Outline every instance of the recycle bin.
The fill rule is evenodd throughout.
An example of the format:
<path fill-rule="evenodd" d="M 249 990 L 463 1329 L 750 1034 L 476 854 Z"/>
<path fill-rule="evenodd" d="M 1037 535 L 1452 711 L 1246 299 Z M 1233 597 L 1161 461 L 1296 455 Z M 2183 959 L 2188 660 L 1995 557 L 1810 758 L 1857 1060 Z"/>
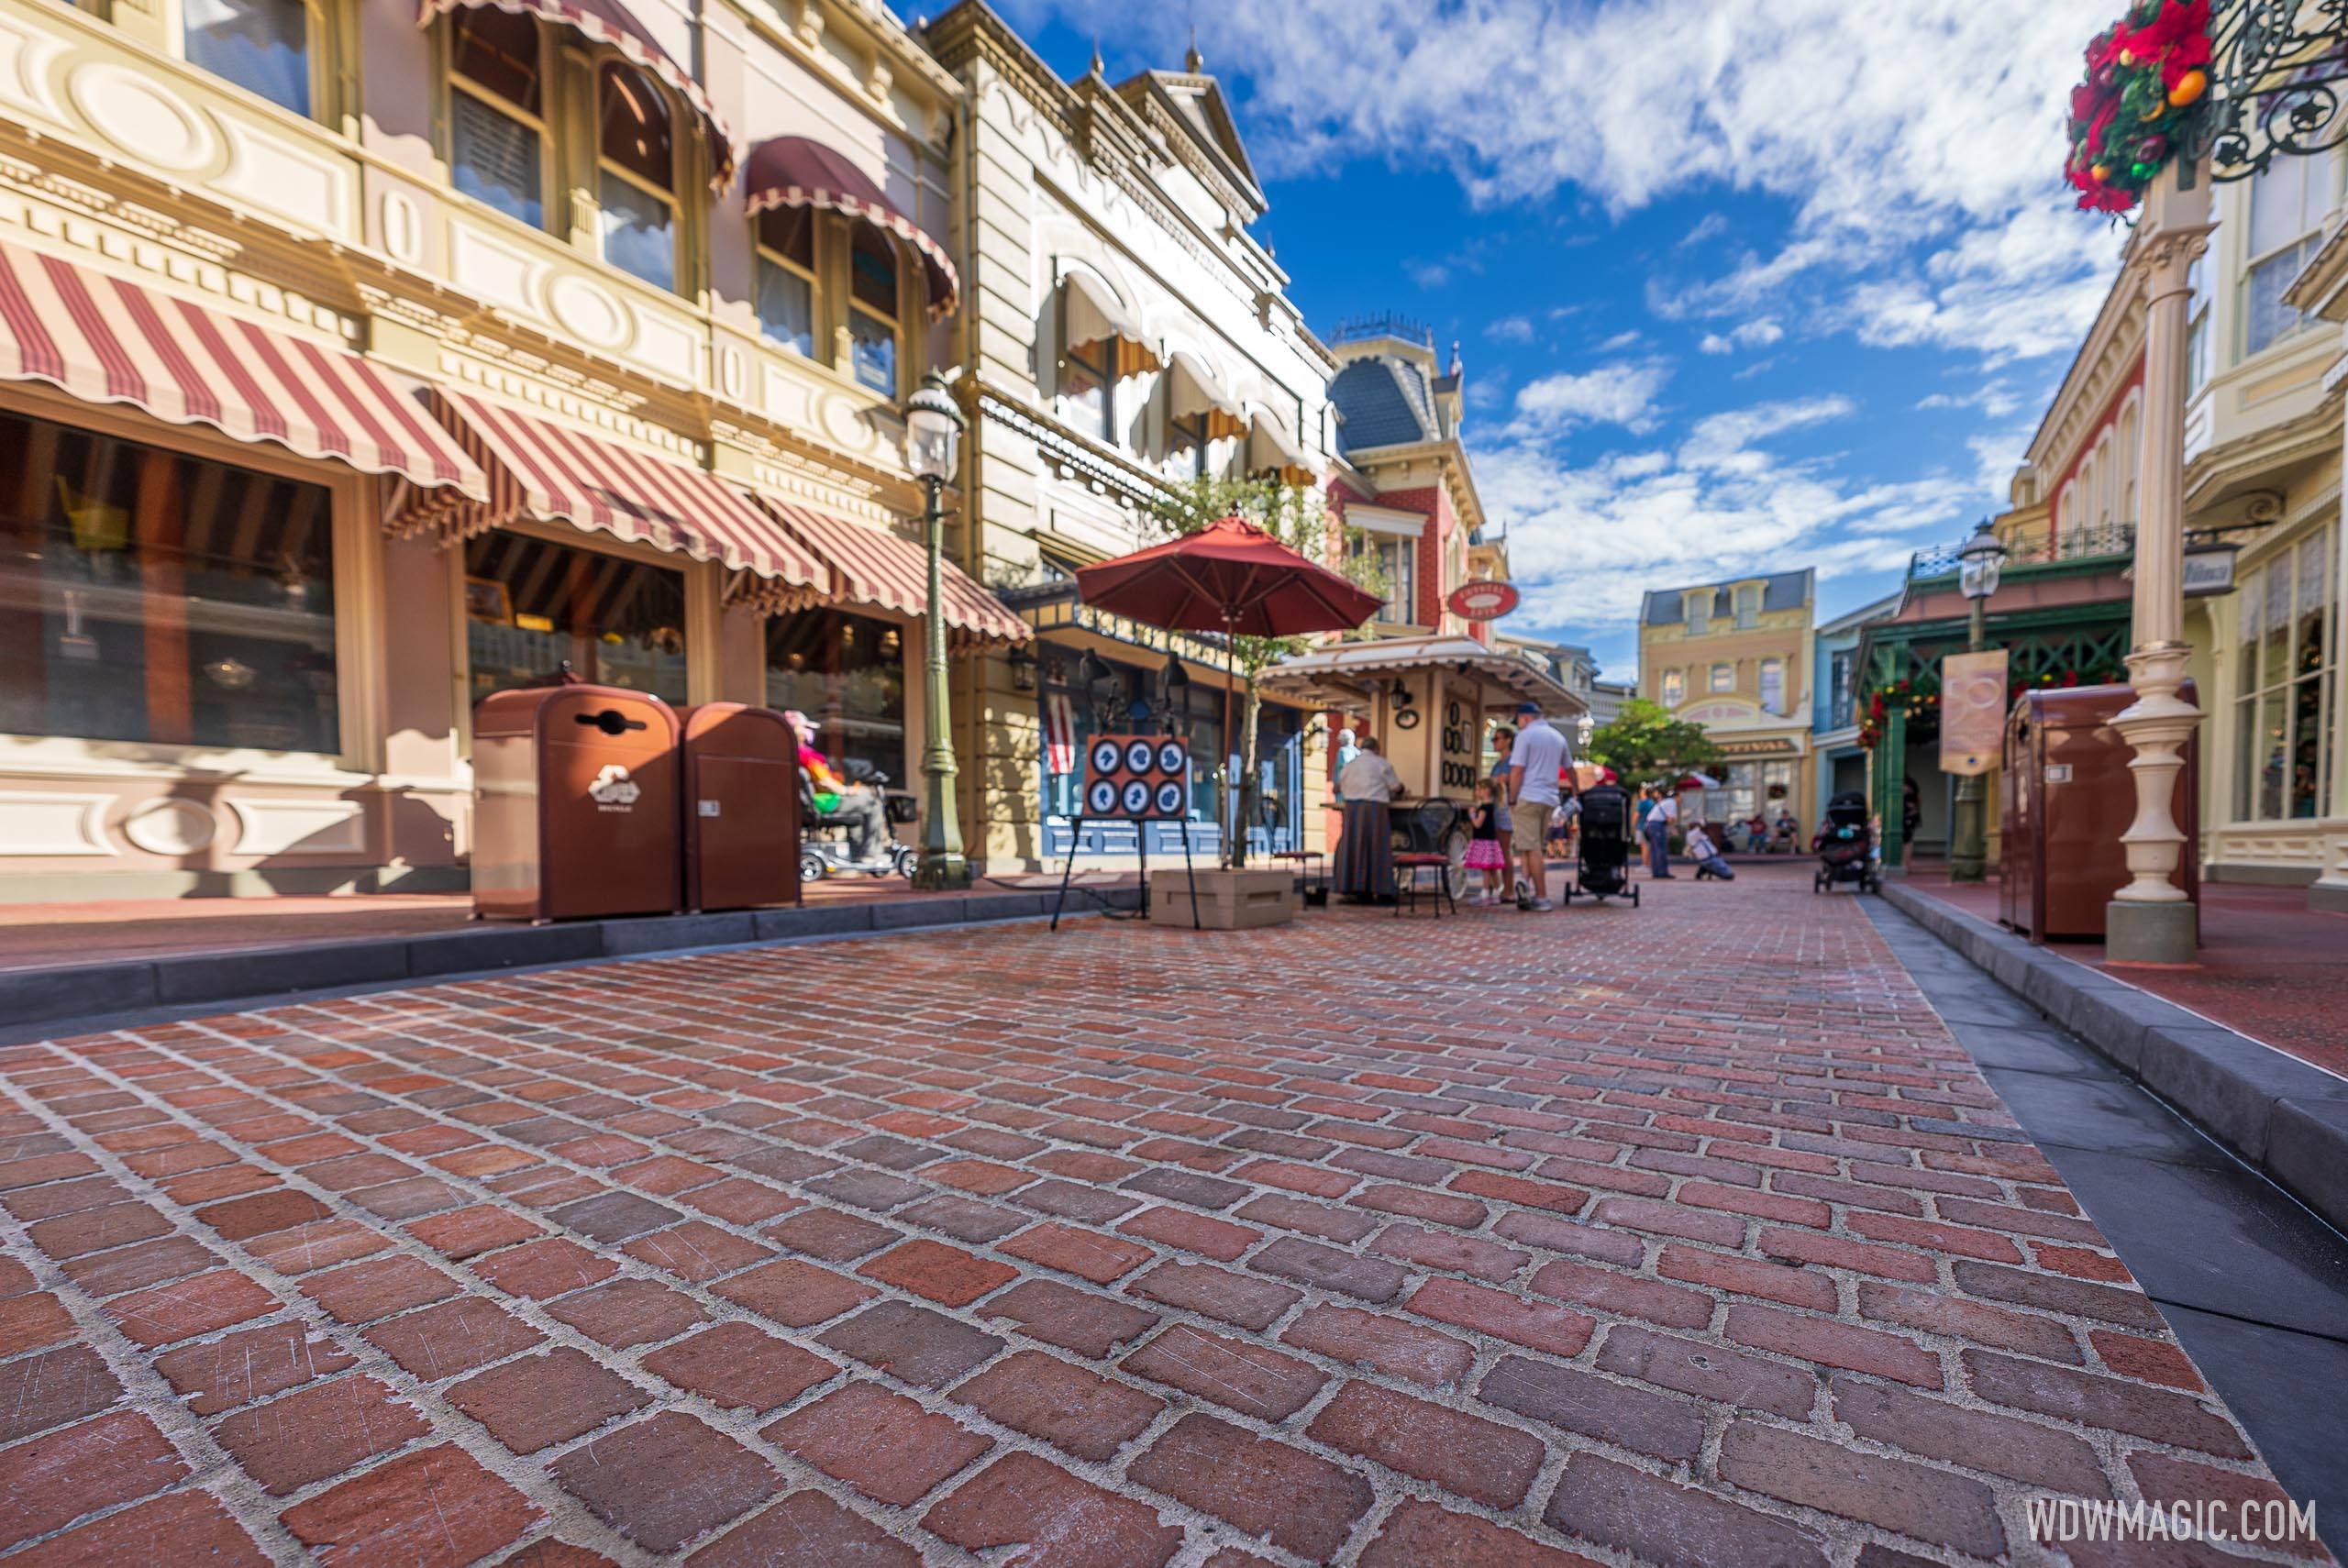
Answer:
<path fill-rule="evenodd" d="M 536 921 L 674 912 L 681 907 L 677 718 L 666 701 L 647 693 L 578 682 L 496 692 L 477 704 L 474 715 L 474 812 L 471 874 L 475 915 Z"/>
<path fill-rule="evenodd" d="M 2101 939 L 2106 933 L 2107 904 L 2131 878 L 2119 833 L 2134 819 L 2136 795 L 2130 746 L 2111 721 L 2136 700 L 2131 686 L 2111 684 L 2023 692 L 2009 713 L 2004 746 L 2003 805 L 1999 872 L 2000 919 L 2007 926 L 2042 944 L 2050 939 Z M 2198 736 L 2187 743 L 2172 799 L 2172 815 L 2187 837 L 2173 881 L 2198 909 Z M 2179 693 L 2187 703 L 2198 700 L 2194 684 L 2188 680 Z"/>
<path fill-rule="evenodd" d="M 801 901 L 798 736 L 779 711 L 732 702 L 712 702 L 681 709 L 678 715 L 681 730 L 683 843 L 686 907 L 691 911 L 723 911 Z"/>

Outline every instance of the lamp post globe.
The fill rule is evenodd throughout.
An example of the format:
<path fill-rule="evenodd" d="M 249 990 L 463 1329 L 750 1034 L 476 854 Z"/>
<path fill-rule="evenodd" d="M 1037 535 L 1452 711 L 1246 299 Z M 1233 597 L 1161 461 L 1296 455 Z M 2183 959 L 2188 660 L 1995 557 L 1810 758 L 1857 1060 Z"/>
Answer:
<path fill-rule="evenodd" d="M 913 878 L 914 886 L 926 889 L 965 889 L 970 879 L 959 829 L 955 784 L 958 767 L 951 742 L 943 588 L 943 487 L 955 475 L 964 421 L 942 377 L 932 371 L 908 401 L 904 410 L 907 464 L 924 486 L 926 575 L 925 698 L 924 806 L 919 854 Z"/>
<path fill-rule="evenodd" d="M 1958 550 L 1959 589 L 1968 602 L 1968 653 L 1986 651 L 1986 604 L 1999 586 L 2007 548 L 1986 519 Z M 1986 878 L 1986 787 L 1984 774 L 1975 773 L 1959 778 L 1956 793 L 1948 872 L 1952 882 L 1978 882 Z"/>

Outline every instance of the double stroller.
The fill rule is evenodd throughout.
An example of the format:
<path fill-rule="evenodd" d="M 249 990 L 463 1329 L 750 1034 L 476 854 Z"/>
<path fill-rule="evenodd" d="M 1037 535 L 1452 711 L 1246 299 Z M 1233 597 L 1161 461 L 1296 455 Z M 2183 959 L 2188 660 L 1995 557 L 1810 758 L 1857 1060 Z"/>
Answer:
<path fill-rule="evenodd" d="M 1564 892 L 1568 904 L 1578 892 L 1600 900 L 1626 895 L 1634 907 L 1640 902 L 1640 889 L 1631 881 L 1629 870 L 1634 841 L 1634 823 L 1630 796 L 1617 784 L 1598 784 L 1579 794 L 1578 882 Z"/>
<path fill-rule="evenodd" d="M 1863 794 L 1846 791 L 1833 796 L 1826 809 L 1826 820 L 1814 845 L 1820 862 L 1813 879 L 1813 892 L 1824 892 L 1838 883 L 1855 883 L 1860 891 L 1881 892 L 1881 880 L 1875 856 L 1868 805 Z"/>

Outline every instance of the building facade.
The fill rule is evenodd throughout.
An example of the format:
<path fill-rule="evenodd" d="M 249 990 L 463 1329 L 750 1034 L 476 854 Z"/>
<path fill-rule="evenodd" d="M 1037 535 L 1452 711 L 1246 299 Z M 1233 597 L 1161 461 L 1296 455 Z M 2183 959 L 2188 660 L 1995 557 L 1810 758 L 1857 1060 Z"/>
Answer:
<path fill-rule="evenodd" d="M 912 773 L 925 587 L 907 526 L 921 497 L 903 463 L 900 404 L 925 369 L 951 358 L 964 288 L 947 243 L 952 139 L 963 88 L 882 9 L 846 0 L 582 6 L 437 0 L 421 9 L 338 0 L 10 8 L 0 16 L 0 267 L 17 301 L 0 334 L 0 444 L 9 481 L 0 542 L 0 897 L 462 886 L 470 842 L 470 712 L 480 697 L 560 671 L 686 702 L 734 700 L 803 709 L 833 750 L 903 778 Z M 970 645 L 1024 638 L 1026 628 L 958 571 L 940 612 Z"/>
<path fill-rule="evenodd" d="M 1658 703 L 1677 717 L 1701 725 L 1722 749 L 1721 789 L 1707 792 L 1703 814 L 1713 823 L 1741 822 L 1761 812 L 1773 819 L 1781 806 L 1800 818 L 1815 793 L 1812 745 L 1814 572 L 1806 570 L 1658 591 L 1645 594 L 1640 615 L 1638 696 Z"/>
<path fill-rule="evenodd" d="M 957 550 L 974 576 L 999 587 L 1037 631 L 1035 648 L 969 660 L 953 696 L 971 858 L 996 869 L 1039 866 L 1069 851 L 1086 735 L 1169 723 L 1190 735 L 1194 757 L 1216 758 L 1242 748 L 1223 733 L 1226 660 L 1216 640 L 1177 636 L 1098 614 L 1077 602 L 1073 572 L 1165 538 L 1157 510 L 1194 478 L 1266 476 L 1317 490 L 1329 469 L 1331 357 L 1286 297 L 1287 276 L 1249 231 L 1267 204 L 1220 89 L 1194 50 L 1180 71 L 1147 71 L 1113 84 L 1094 66 L 1073 82 L 1059 78 L 983 0 L 966 0 L 930 24 L 925 37 L 962 93 L 953 236 L 969 301 L 956 325 L 961 403 L 972 420 L 966 446 L 967 517 Z M 1301 704 L 1268 702 L 1258 734 L 1260 816 L 1249 831 L 1266 847 L 1288 847 L 1318 835 L 1318 813 L 1307 809 L 1309 760 L 1324 746 Z M 1213 781 L 1203 767 L 1194 781 L 1192 846 L 1209 854 L 1219 840 Z M 1082 848 L 1113 855 L 1137 848 L 1131 829 L 1089 829 Z"/>
<path fill-rule="evenodd" d="M 1899 607 L 1899 595 L 1892 594 L 1822 624 L 1816 629 L 1812 659 L 1814 677 L 1811 747 L 1815 757 L 1815 790 L 1811 810 L 1812 822 L 1822 821 L 1826 803 L 1836 794 L 1866 791 L 1867 785 L 1867 749 L 1860 741 L 1861 635 L 1867 625 L 1888 617 Z"/>

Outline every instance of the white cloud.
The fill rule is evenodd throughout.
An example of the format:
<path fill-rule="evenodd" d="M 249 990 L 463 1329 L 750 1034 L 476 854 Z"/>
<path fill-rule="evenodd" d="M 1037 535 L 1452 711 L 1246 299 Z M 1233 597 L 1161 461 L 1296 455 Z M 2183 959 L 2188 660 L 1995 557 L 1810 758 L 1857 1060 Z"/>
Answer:
<path fill-rule="evenodd" d="M 1643 341 L 1643 336 L 1637 329 L 1625 329 L 1612 335 L 1599 345 L 1597 351 L 1600 353 L 1618 353 L 1637 346 Z"/>
<path fill-rule="evenodd" d="M 1522 314 L 1501 318 L 1487 324 L 1483 329 L 1484 336 L 1495 341 L 1523 343 L 1531 341 L 1534 336 L 1534 327 L 1530 319 Z"/>
<path fill-rule="evenodd" d="M 2050 354 L 2074 341 L 2100 298 L 2119 242 L 2101 223 L 2069 209 L 2059 190 L 2063 112 L 2083 41 L 2109 20 L 2110 0 L 1291 0 L 1219 12 L 1208 66 L 1244 76 L 1251 152 L 1273 174 L 1323 170 L 1355 156 L 1451 167 L 1473 198 L 1489 206 L 1542 197 L 1570 185 L 1616 215 L 1683 193 L 1724 187 L 1782 198 L 1792 215 L 1784 243 L 1734 259 L 1726 273 L 1659 282 L 1656 302 L 1688 315 L 1745 314 L 1761 302 L 1877 345 L 1970 348 L 1994 359 Z M 1081 31 L 1145 32 L 1151 54 L 1174 59 L 1187 41 L 1183 10 L 1160 6 L 1141 22 L 1124 0 L 1058 0 L 1050 7 Z M 1678 248 L 1686 266 L 1703 266 L 1727 228 L 1708 213 Z M 1797 306 L 1781 297 L 1798 281 L 1807 293 Z"/>
<path fill-rule="evenodd" d="M 1848 399 L 1829 395 L 1759 403 L 1700 418 L 1676 447 L 1610 453 L 1593 461 L 1567 458 L 1557 444 L 1511 434 L 1475 451 L 1479 487 L 1489 512 L 1510 519 L 1511 573 L 1526 596 L 1526 624 L 1598 636 L 1633 624 L 1643 593 L 1650 589 L 1811 565 L 1825 579 L 1899 567 L 1919 544 L 1954 536 L 1981 509 L 1977 475 L 1936 473 L 1900 483 L 1870 483 L 1845 479 L 1829 458 L 1790 458 L 1771 445 L 1777 438 L 1851 417 L 1857 411 Z"/>
<path fill-rule="evenodd" d="M 1584 372 L 1555 372 L 1528 382 L 1515 395 L 1515 418 L 1507 432 L 1514 439 L 1535 439 L 1589 425 L 1617 425 L 1638 434 L 1653 428 L 1656 422 L 1656 399 L 1669 377 L 1669 367 L 1656 360 L 1618 360 Z"/>
<path fill-rule="evenodd" d="M 1784 328 L 1772 317 L 1762 317 L 1740 324 L 1725 334 L 1707 333 L 1700 342 L 1700 352 L 1712 355 L 1725 355 L 1743 348 L 1762 348 L 1775 343 L 1785 337 Z"/>

